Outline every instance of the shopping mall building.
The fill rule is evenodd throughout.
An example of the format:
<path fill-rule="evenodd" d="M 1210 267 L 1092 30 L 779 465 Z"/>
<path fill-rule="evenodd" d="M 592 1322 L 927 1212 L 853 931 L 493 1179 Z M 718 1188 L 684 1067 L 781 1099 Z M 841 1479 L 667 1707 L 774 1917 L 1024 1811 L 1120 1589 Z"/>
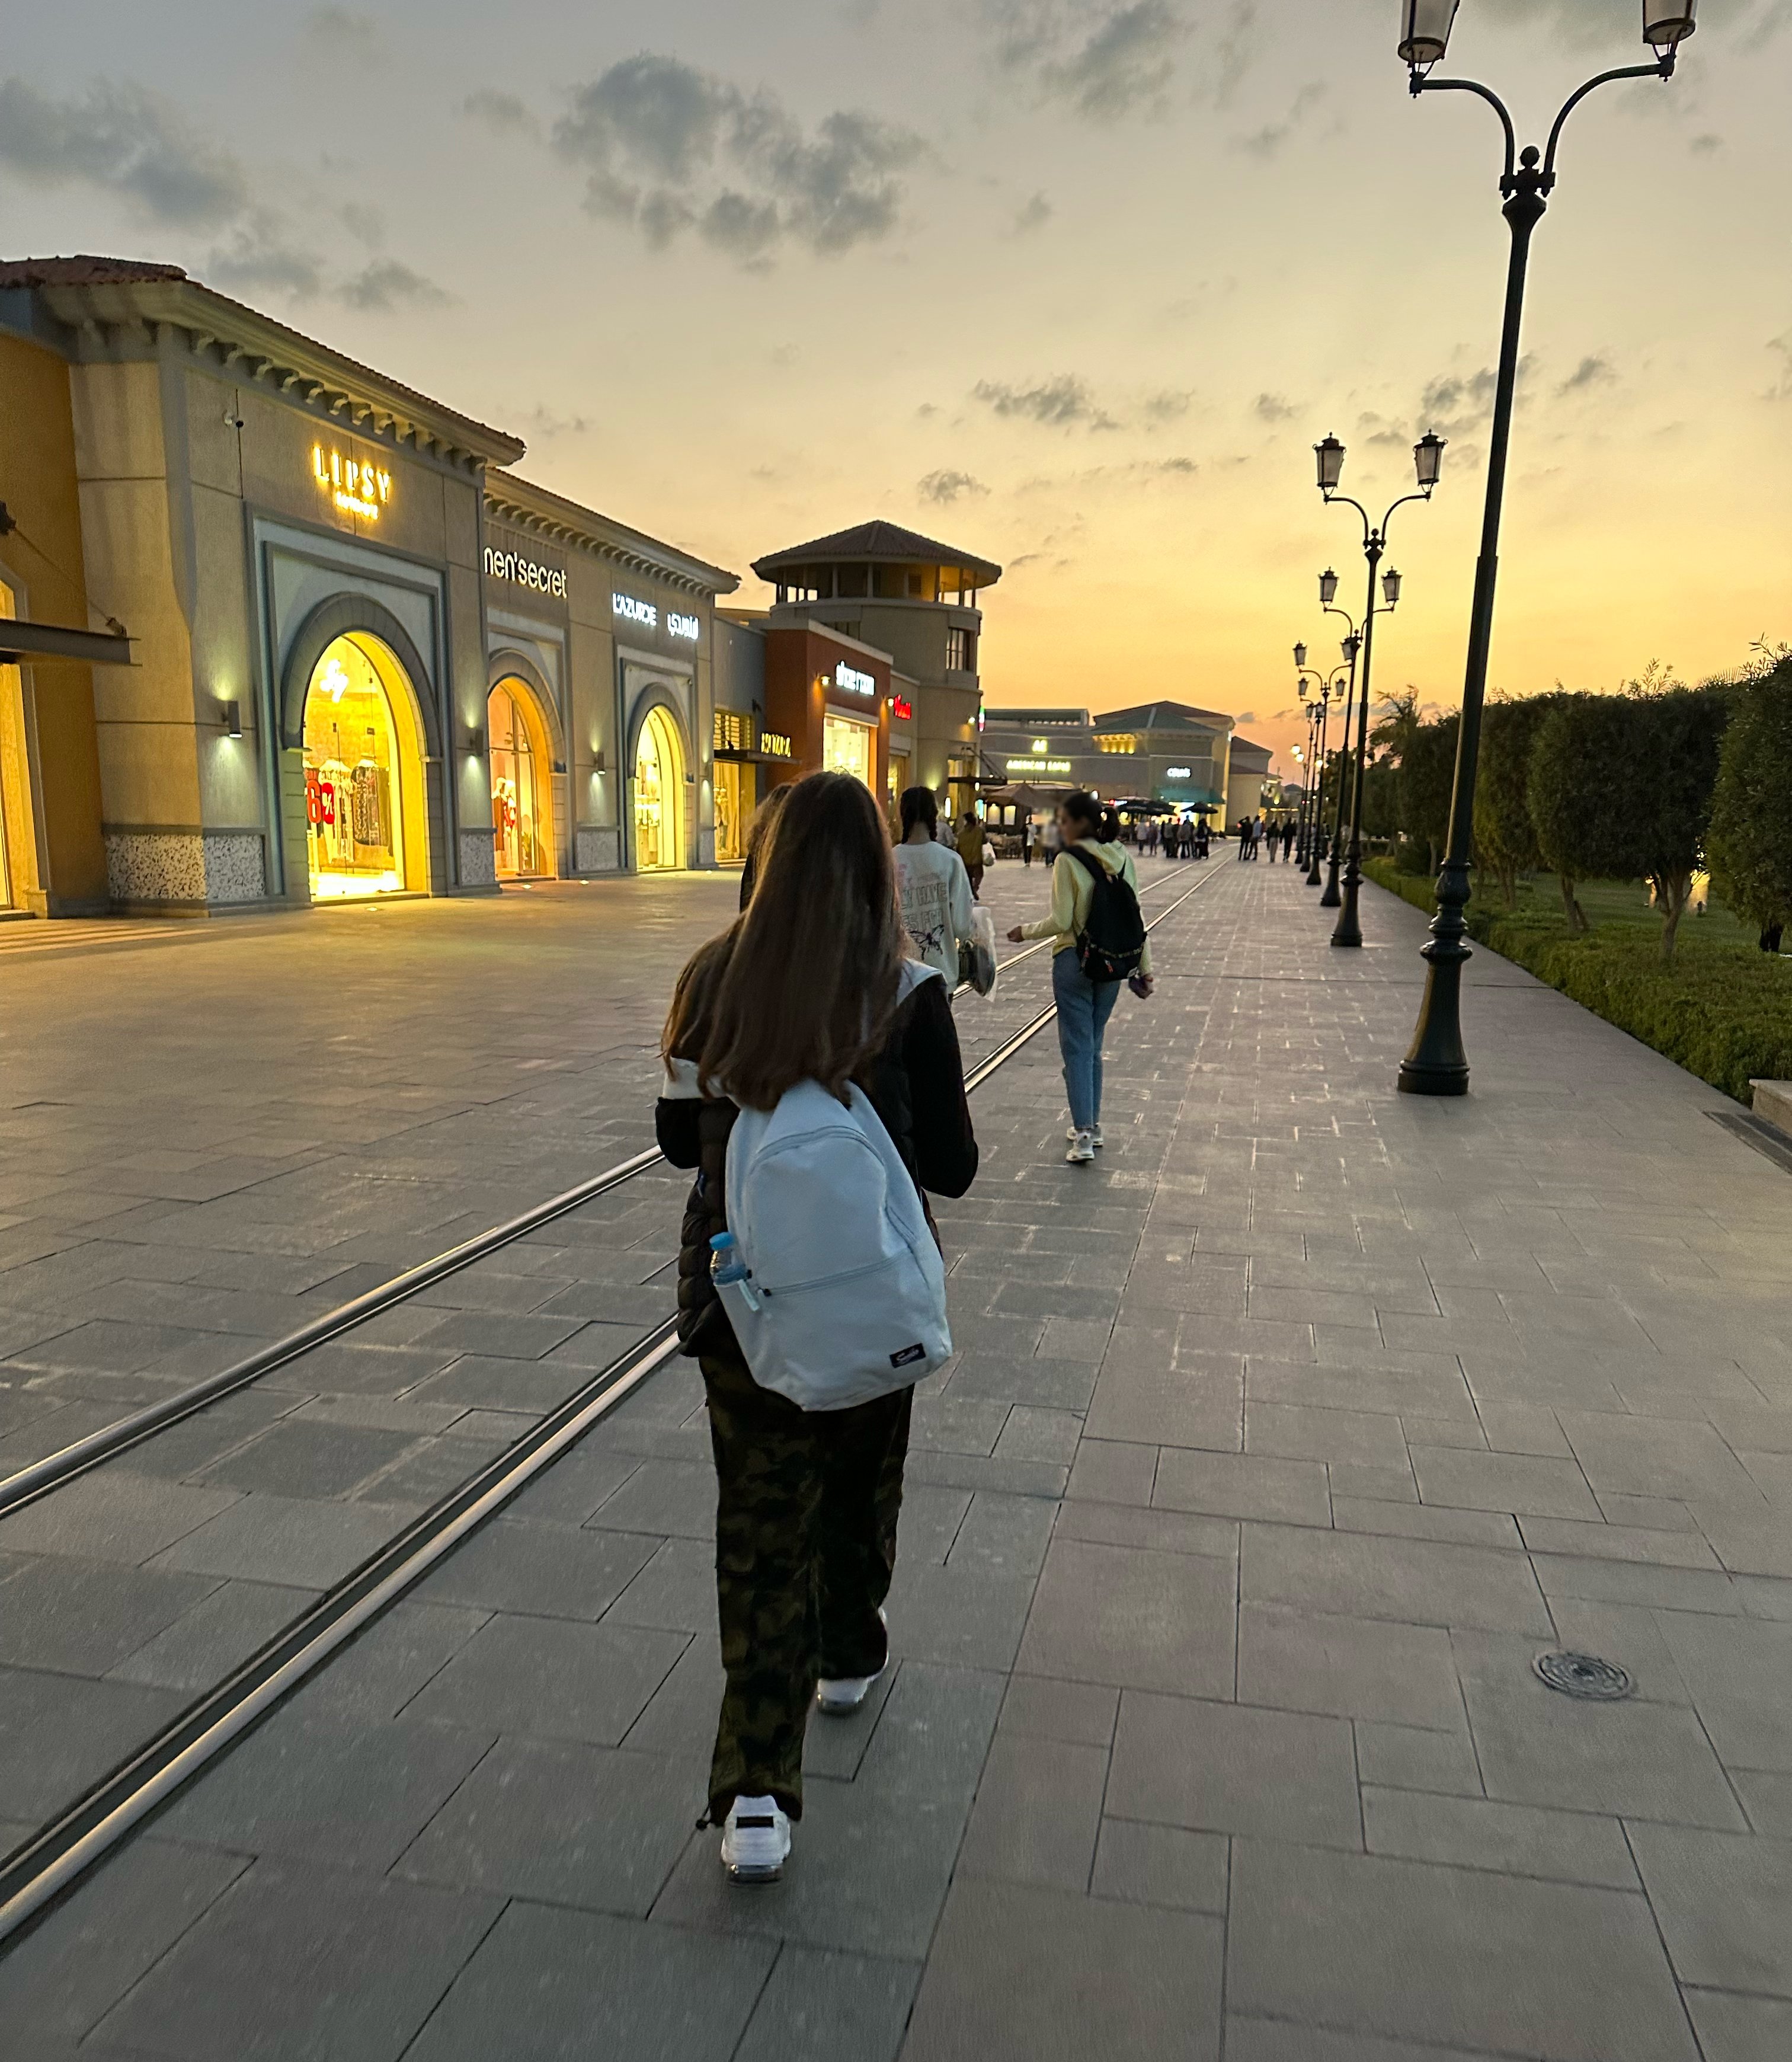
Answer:
<path fill-rule="evenodd" d="M 988 795 L 1002 793 L 996 783 L 1041 797 L 1080 788 L 1113 802 L 1131 800 L 1157 803 L 1224 824 L 1257 810 L 1273 755 L 1269 750 L 1236 734 L 1232 716 L 1164 700 L 1092 715 L 1086 708 L 990 708 L 984 712 L 981 748 Z"/>
<path fill-rule="evenodd" d="M 929 560 L 953 557 L 954 600 L 931 563 L 922 613 L 952 618 L 935 642 L 888 636 L 883 620 L 819 621 L 785 600 L 764 617 L 718 614 L 737 576 L 519 478 L 521 441 L 447 407 L 164 266 L 82 258 L 0 263 L 0 909 L 54 916 L 118 909 L 199 913 L 370 894 L 492 893 L 504 880 L 711 867 L 738 859 L 752 809 L 775 783 L 824 764 L 851 770 L 882 796 L 915 765 L 968 789 L 978 612 L 964 599 L 999 571 L 916 539 Z M 840 559 L 861 566 L 868 599 L 897 564 L 905 604 L 913 552 L 893 560 L 880 537 Z"/>

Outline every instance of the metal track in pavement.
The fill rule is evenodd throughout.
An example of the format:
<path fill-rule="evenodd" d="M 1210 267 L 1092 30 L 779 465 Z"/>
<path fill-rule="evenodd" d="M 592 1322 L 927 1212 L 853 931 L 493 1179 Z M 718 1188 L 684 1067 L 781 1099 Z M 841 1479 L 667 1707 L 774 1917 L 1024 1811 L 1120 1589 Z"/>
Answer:
<path fill-rule="evenodd" d="M 38 1916 L 147 1816 L 258 1721 L 644 1382 L 676 1351 L 676 1318 L 668 1317 L 636 1346 L 595 1375 L 539 1422 L 320 1597 L 300 1616 L 46 1824 L 0 1865 L 0 1945 Z M 1057 1013 L 1051 1005 L 1013 1034 L 966 1077 L 967 1092 L 973 1090 L 1024 1048 Z M 1151 919 L 1153 930 L 1220 872 L 1213 869 Z"/>
<path fill-rule="evenodd" d="M 218 1371 L 142 1408 L 0 1480 L 0 1518 L 19 1510 L 78 1476 L 428 1288 L 617 1188 L 663 1161 L 658 1149 L 649 1149 L 401 1274 Z M 1001 962 L 1002 972 L 1048 948 L 1044 940 Z M 1027 1036 L 1049 1017 L 1036 1020 Z"/>

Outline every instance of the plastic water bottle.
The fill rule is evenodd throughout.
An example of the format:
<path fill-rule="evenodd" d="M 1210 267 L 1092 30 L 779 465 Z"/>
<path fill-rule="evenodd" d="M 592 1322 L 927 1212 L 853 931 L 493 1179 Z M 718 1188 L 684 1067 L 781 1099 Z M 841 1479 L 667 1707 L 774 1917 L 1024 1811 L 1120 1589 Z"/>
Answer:
<path fill-rule="evenodd" d="M 712 1282 L 717 1286 L 737 1285 L 750 1310 L 758 1310 L 760 1299 L 752 1284 L 751 1273 L 732 1232 L 724 1231 L 712 1236 L 710 1270 Z"/>

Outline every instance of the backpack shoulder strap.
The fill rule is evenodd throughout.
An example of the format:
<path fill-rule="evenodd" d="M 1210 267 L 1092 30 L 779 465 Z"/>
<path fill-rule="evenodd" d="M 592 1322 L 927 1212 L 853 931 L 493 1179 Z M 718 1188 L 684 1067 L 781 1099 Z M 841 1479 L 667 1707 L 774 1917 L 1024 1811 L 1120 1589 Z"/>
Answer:
<path fill-rule="evenodd" d="M 1072 844 L 1063 847 L 1063 855 L 1074 858 L 1097 881 L 1104 878 L 1111 880 L 1116 877 L 1103 861 L 1091 854 L 1082 850 L 1079 845 Z"/>

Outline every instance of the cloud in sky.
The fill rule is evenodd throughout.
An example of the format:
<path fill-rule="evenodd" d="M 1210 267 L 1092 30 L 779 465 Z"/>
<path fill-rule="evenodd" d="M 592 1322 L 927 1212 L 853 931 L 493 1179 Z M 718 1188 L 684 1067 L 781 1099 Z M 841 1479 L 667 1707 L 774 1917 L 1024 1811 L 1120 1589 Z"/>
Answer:
<path fill-rule="evenodd" d="M 1012 236 L 1023 236 L 1042 228 L 1054 213 L 1052 204 L 1043 191 L 1035 192 L 1012 217 L 1008 232 Z"/>
<path fill-rule="evenodd" d="M 1028 420 L 1051 428 L 1114 429 L 1118 423 L 1096 403 L 1087 382 L 1076 375 L 1062 374 L 1027 387 L 982 379 L 972 387 L 972 395 L 1002 418 Z"/>
<path fill-rule="evenodd" d="M 1236 147 L 1249 154 L 1266 160 L 1274 159 L 1301 127 L 1307 114 L 1325 98 L 1325 87 L 1322 82 L 1313 82 L 1303 86 L 1296 94 L 1285 116 L 1237 140 Z"/>
<path fill-rule="evenodd" d="M 1147 395 L 1143 406 L 1143 414 L 1147 423 L 1154 425 L 1163 425 L 1185 415 L 1193 399 L 1193 390 L 1164 389 Z"/>
<path fill-rule="evenodd" d="M 993 38 L 997 62 L 1029 81 L 1040 97 L 1096 122 L 1109 122 L 1162 99 L 1173 71 L 1176 50 L 1189 31 L 1182 12 L 1164 0 L 1127 0 L 1127 5 L 1088 4 L 1088 0 L 984 0 L 984 17 Z"/>
<path fill-rule="evenodd" d="M 207 283 L 243 299 L 267 293 L 307 299 L 319 294 L 324 284 L 324 263 L 319 255 L 290 239 L 280 219 L 263 211 L 251 210 L 235 224 L 227 240 L 211 251 L 202 271 Z"/>
<path fill-rule="evenodd" d="M 1264 391 L 1258 394 L 1252 404 L 1252 412 L 1262 420 L 1273 424 L 1278 423 L 1293 419 L 1300 411 L 1298 406 L 1290 403 L 1281 395 Z"/>
<path fill-rule="evenodd" d="M 367 64 L 383 62 L 387 55 L 377 26 L 371 18 L 338 5 L 313 7 L 305 17 L 304 27 L 307 39 L 323 54 L 333 59 Z"/>
<path fill-rule="evenodd" d="M 539 142 L 542 134 L 541 124 L 535 114 L 517 94 L 500 89 L 481 88 L 465 97 L 459 110 L 465 118 L 475 121 L 501 137 L 520 137 Z"/>
<path fill-rule="evenodd" d="M 390 312 L 405 308 L 428 309 L 448 306 L 452 297 L 430 279 L 397 259 L 387 258 L 372 261 L 337 288 L 338 297 L 349 306 L 365 311 Z"/>
<path fill-rule="evenodd" d="M 1610 360 L 1603 353 L 1584 355 L 1576 368 L 1559 383 L 1556 390 L 1559 397 L 1615 382 L 1617 375 Z"/>
<path fill-rule="evenodd" d="M 768 87 L 748 94 L 728 80 L 671 57 L 642 52 L 572 90 L 571 110 L 553 128 L 555 150 L 586 172 L 587 211 L 636 227 L 654 248 L 663 247 L 688 231 L 748 260 L 762 259 L 787 243 L 830 255 L 886 236 L 896 225 L 906 193 L 901 174 L 924 152 L 920 136 L 860 110 L 828 112 L 808 130 Z"/>
<path fill-rule="evenodd" d="M 949 506 L 964 496 L 981 497 L 990 492 L 987 486 L 965 471 L 944 469 L 930 472 L 917 483 L 917 491 L 923 499 L 937 505 Z"/>
<path fill-rule="evenodd" d="M 239 162 L 194 129 L 173 102 L 134 82 L 96 82 L 82 95 L 58 99 L 14 76 L 0 81 L 0 162 L 22 181 L 44 186 L 88 185 L 118 192 L 150 221 L 175 227 L 205 228 L 221 226 L 244 207 L 249 199 L 249 179 Z"/>

